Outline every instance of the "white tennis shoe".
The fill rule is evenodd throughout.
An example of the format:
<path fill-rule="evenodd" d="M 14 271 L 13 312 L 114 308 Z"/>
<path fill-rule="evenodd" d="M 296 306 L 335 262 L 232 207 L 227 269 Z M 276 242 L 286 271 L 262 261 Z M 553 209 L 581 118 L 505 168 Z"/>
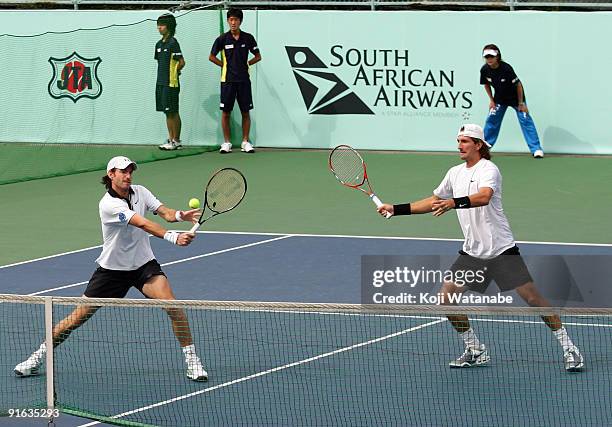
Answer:
<path fill-rule="evenodd" d="M 40 369 L 45 359 L 46 353 L 46 347 L 44 343 L 40 348 L 36 351 L 26 360 L 22 362 L 15 366 L 14 370 L 15 374 L 19 377 L 25 377 L 37 375 L 40 373 Z"/>
<path fill-rule="evenodd" d="M 468 368 L 474 366 L 478 366 L 483 365 L 489 363 L 490 357 L 486 348 L 484 344 L 481 344 L 479 348 L 474 348 L 467 345 L 464 352 L 460 357 L 453 361 L 449 362 L 449 368 Z"/>
<path fill-rule="evenodd" d="M 166 143 L 159 146 L 159 149 L 167 151 L 177 150 L 182 148 L 182 145 L 180 140 L 170 140 L 168 139 Z"/>
<path fill-rule="evenodd" d="M 544 153 L 543 150 L 537 150 L 533 153 L 533 157 L 537 159 L 540 159 L 544 157 Z"/>
<path fill-rule="evenodd" d="M 248 141 L 243 141 L 241 145 L 241 151 L 244 152 L 249 153 L 253 153 L 255 152 L 254 148 L 250 142 Z"/>
<path fill-rule="evenodd" d="M 194 381 L 208 381 L 208 373 L 204 368 L 198 356 L 192 355 L 186 358 L 187 370 L 187 377 Z"/>
<path fill-rule="evenodd" d="M 219 152 L 223 154 L 230 153 L 232 150 L 232 144 L 229 142 L 225 142 L 221 144 L 221 146 Z"/>
<path fill-rule="evenodd" d="M 564 354 L 564 363 L 566 371 L 571 372 L 581 372 L 584 368 L 584 359 L 576 346 L 571 346 Z"/>

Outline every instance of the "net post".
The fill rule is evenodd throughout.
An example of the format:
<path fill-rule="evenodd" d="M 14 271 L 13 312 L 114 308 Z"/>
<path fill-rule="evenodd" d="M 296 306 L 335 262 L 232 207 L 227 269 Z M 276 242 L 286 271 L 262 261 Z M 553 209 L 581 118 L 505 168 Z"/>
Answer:
<path fill-rule="evenodd" d="M 53 297 L 47 296 L 45 299 L 45 342 L 47 350 L 46 355 L 46 385 L 47 407 L 50 411 L 51 414 L 55 408 L 54 372 L 54 360 L 53 337 Z"/>

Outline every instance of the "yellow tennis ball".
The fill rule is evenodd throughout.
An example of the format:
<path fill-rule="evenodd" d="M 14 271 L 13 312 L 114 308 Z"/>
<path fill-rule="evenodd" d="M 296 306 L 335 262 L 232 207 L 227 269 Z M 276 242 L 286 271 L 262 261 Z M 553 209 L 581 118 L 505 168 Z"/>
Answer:
<path fill-rule="evenodd" d="M 200 207 L 200 203 L 199 199 L 195 198 L 191 198 L 188 203 L 189 207 L 193 209 L 196 209 Z"/>

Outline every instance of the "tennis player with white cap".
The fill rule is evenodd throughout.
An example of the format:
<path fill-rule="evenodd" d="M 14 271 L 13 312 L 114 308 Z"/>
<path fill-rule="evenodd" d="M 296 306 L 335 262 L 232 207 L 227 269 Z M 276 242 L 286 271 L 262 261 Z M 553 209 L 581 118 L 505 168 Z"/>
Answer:
<path fill-rule="evenodd" d="M 198 209 L 183 211 L 167 208 L 144 186 L 132 184 L 133 173 L 137 168 L 136 163 L 123 156 L 113 157 L 108 163 L 106 175 L 102 176 L 102 184 L 106 186 L 107 191 L 99 202 L 99 213 L 101 221 L 103 240 L 103 249 L 96 261 L 99 265 L 93 274 L 84 293 L 84 297 L 95 298 L 123 298 L 132 286 L 139 290 L 146 298 L 169 300 L 175 299 L 171 286 L 155 257 L 152 251 L 148 234 L 167 240 L 174 245 L 188 246 L 196 235 L 191 233 L 168 231 L 158 224 L 144 217 L 147 211 L 155 213 L 168 222 L 187 221 L 196 222 L 200 214 Z M 187 377 L 195 381 L 205 381 L 208 377 L 196 352 L 185 311 L 179 308 L 169 308 L 165 310 L 170 317 L 175 335 L 183 351 L 187 367 Z M 97 311 L 98 307 L 85 305 L 76 308 L 72 313 L 57 324 L 53 330 L 53 343 L 54 347 L 62 343 L 76 329 L 82 325 Z M 22 377 L 38 374 L 47 350 L 44 342 L 27 360 L 17 365 L 14 370 L 16 375 Z"/>
<path fill-rule="evenodd" d="M 491 161 L 490 146 L 485 140 L 483 129 L 477 124 L 466 124 L 460 127 L 457 137 L 459 153 L 463 163 L 451 168 L 430 197 L 416 202 L 396 205 L 384 204 L 377 209 L 380 214 L 405 215 L 431 213 L 437 218 L 452 209 L 456 210 L 465 240 L 459 256 L 450 268 L 455 278 L 457 272 L 475 279 L 461 286 L 451 282 L 444 282 L 440 291 L 444 305 L 452 305 L 449 295 L 459 295 L 468 290 L 484 293 L 493 279 L 502 292 L 513 290 L 531 307 L 550 307 L 549 303 L 538 291 L 515 243 L 509 224 L 502 207 L 502 177 L 496 165 Z M 487 364 L 490 360 L 487 347 L 478 339 L 466 315 L 448 315 L 448 319 L 465 342 L 466 348 L 462 355 L 448 364 L 452 368 L 461 368 Z M 565 370 L 570 371 L 581 371 L 584 366 L 583 357 L 570 338 L 558 315 L 545 315 L 541 317 L 562 346 Z"/>

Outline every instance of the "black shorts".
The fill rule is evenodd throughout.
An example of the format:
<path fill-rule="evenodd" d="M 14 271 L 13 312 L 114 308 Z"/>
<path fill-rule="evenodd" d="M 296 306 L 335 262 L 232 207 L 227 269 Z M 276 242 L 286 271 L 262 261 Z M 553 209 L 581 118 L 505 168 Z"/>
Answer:
<path fill-rule="evenodd" d="M 253 108 L 253 104 L 251 86 L 250 80 L 245 82 L 221 82 L 220 99 L 220 109 L 225 112 L 231 112 L 233 109 L 234 101 L 237 100 L 241 112 L 247 112 Z"/>
<path fill-rule="evenodd" d="M 167 113 L 177 113 L 179 110 L 179 96 L 180 88 L 169 87 L 162 85 L 156 85 L 156 111 Z"/>
<path fill-rule="evenodd" d="M 141 291 L 145 283 L 152 277 L 158 275 L 165 275 L 162 270 L 160 265 L 154 258 L 136 270 L 125 271 L 119 270 L 111 270 L 98 267 L 93 274 L 84 293 L 85 297 L 96 298 L 124 298 L 132 286 Z"/>
<path fill-rule="evenodd" d="M 513 246 L 496 257 L 489 259 L 481 259 L 473 257 L 463 251 L 459 251 L 459 256 L 452 265 L 450 269 L 453 273 L 454 282 L 459 282 L 458 278 L 461 277 L 465 278 L 464 283 L 456 283 L 456 284 L 465 286 L 470 290 L 480 293 L 484 293 L 493 279 L 501 291 L 509 291 L 533 280 L 531 276 L 517 246 Z M 470 278 L 465 274 L 471 270 Z"/>

